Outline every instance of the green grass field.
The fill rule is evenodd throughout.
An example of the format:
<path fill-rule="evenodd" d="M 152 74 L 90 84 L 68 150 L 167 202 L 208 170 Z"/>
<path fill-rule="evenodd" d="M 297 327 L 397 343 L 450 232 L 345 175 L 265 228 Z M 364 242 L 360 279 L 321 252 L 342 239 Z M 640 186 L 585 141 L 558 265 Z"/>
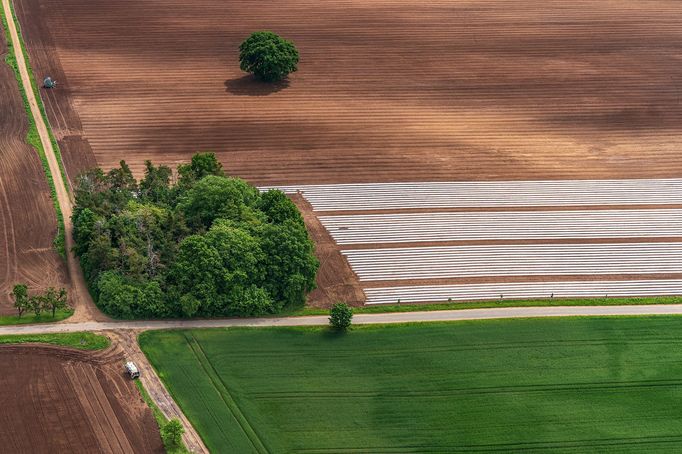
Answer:
<path fill-rule="evenodd" d="M 4 335 L 0 336 L 0 344 L 44 343 L 74 348 L 82 350 L 98 350 L 106 348 L 111 344 L 107 337 L 89 332 L 75 332 L 73 333 L 40 334 Z"/>
<path fill-rule="evenodd" d="M 55 313 L 55 317 L 52 317 L 51 312 L 45 312 L 38 316 L 32 313 L 25 314 L 21 317 L 16 315 L 0 316 L 0 326 L 11 325 L 46 323 L 51 323 L 63 320 L 73 315 L 73 310 L 60 310 Z"/>
<path fill-rule="evenodd" d="M 347 335 L 335 335 L 322 328 L 288 328 L 162 331 L 142 333 L 141 346 L 212 452 L 304 452 L 308 453 L 431 452 L 682 452 L 682 317 L 623 318 L 536 319 L 356 327 Z"/>

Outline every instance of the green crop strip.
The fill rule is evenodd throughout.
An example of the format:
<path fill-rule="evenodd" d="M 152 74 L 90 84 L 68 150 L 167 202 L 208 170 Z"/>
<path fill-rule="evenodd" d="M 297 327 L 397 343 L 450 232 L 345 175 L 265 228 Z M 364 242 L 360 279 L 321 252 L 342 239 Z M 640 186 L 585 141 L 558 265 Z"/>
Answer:
<path fill-rule="evenodd" d="M 402 312 L 412 312 L 496 308 L 519 307 L 536 307 L 585 306 L 644 305 L 673 304 L 682 304 L 682 299 L 678 296 L 670 296 L 666 297 L 611 297 L 589 298 L 571 298 L 529 299 L 525 300 L 519 299 L 478 301 L 470 302 L 456 302 L 458 301 L 427 303 L 379 304 L 362 306 L 353 308 L 354 314 L 368 314 Z M 307 307 L 273 315 L 272 317 L 328 315 L 329 309 Z"/>
<path fill-rule="evenodd" d="M 73 333 L 45 334 L 23 335 L 6 335 L 0 336 L 0 344 L 15 344 L 34 343 L 51 344 L 61 346 L 70 347 L 82 350 L 100 350 L 106 348 L 111 344 L 107 337 L 89 332 L 75 332 Z"/>
<path fill-rule="evenodd" d="M 55 248 L 63 259 L 66 259 L 64 218 L 57 197 L 55 183 L 49 168 L 45 151 L 39 137 L 35 121 L 31 112 L 26 92 L 22 82 L 16 59 L 16 50 L 12 42 L 4 9 L 0 7 L 0 17 L 5 33 L 8 50 L 5 61 L 14 73 L 24 104 L 27 116 L 28 128 L 26 139 L 27 144 L 33 147 L 39 155 L 48 183 L 57 219 L 58 231 L 53 243 Z M 16 26 L 20 40 L 23 54 L 27 67 L 32 87 L 45 123 L 49 125 L 47 118 L 30 65 L 21 35 L 20 27 L 12 8 L 13 20 Z M 61 156 L 56 142 L 48 126 L 48 131 L 59 165 L 64 181 L 67 182 Z M 69 190 L 68 183 L 65 189 Z"/>
<path fill-rule="evenodd" d="M 63 320 L 73 315 L 73 310 L 62 310 L 56 312 L 54 317 L 48 312 L 37 316 L 31 313 L 24 314 L 22 317 L 15 315 L 0 316 L 0 326 L 42 323 L 52 323 Z"/>

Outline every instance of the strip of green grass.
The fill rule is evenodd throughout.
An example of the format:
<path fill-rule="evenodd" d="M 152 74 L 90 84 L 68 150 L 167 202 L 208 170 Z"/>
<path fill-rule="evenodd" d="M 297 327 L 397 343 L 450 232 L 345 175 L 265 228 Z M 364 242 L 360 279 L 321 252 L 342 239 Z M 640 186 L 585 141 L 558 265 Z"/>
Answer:
<path fill-rule="evenodd" d="M 4 316 L 0 316 L 0 326 L 11 325 L 33 324 L 40 323 L 50 323 L 63 320 L 73 315 L 73 311 L 69 310 L 56 311 L 54 318 L 50 313 L 44 313 L 38 316 L 34 314 L 25 314 L 21 317 L 16 315 Z"/>
<path fill-rule="evenodd" d="M 168 422 L 168 420 L 151 398 L 139 379 L 134 381 L 142 398 L 151 410 L 160 430 Z M 184 454 L 189 452 L 185 446 L 173 447 L 167 446 L 164 441 L 164 446 L 166 454 Z"/>
<path fill-rule="evenodd" d="M 28 126 L 26 142 L 35 149 L 39 156 L 48 182 L 57 219 L 58 231 L 53 243 L 55 248 L 62 258 L 66 259 L 64 218 L 57 197 L 55 184 L 47 160 L 44 149 L 39 137 L 35 121 L 32 115 L 25 89 L 23 85 L 17 64 L 16 55 L 17 50 L 13 45 L 7 23 L 7 18 L 4 12 L 4 8 L 0 8 L 0 17 L 5 34 L 8 50 L 5 61 L 14 72 L 23 101 L 27 116 Z M 47 118 L 32 71 L 21 35 L 21 31 L 15 13 L 12 18 L 17 28 L 24 57 L 27 66 L 32 87 L 45 122 L 49 125 Z M 58 146 L 48 126 L 48 130 L 65 183 L 67 180 Z"/>
<path fill-rule="evenodd" d="M 682 341 L 682 318 L 676 316 L 499 320 L 381 326 L 358 326 L 345 335 L 332 334 L 323 327 L 197 330 L 145 332 L 140 337 L 140 345 L 175 398 L 213 452 L 257 452 L 236 417 L 241 413 L 261 442 L 270 452 L 528 452 L 679 452 L 682 446 Z M 235 402 L 236 410 L 226 402 L 226 393 Z"/>
<path fill-rule="evenodd" d="M 106 348 L 110 345 L 110 341 L 107 337 L 89 332 L 75 332 L 73 333 L 43 334 L 25 335 L 6 335 L 0 336 L 0 344 L 44 343 L 75 348 L 82 350 L 98 350 Z"/>
<path fill-rule="evenodd" d="M 470 302 L 447 302 L 423 304 L 387 304 L 369 305 L 352 308 L 355 314 L 367 313 L 409 312 L 420 311 L 454 310 L 467 309 L 517 307 L 575 306 L 599 306 L 632 305 L 675 304 L 682 304 L 682 297 L 673 296 L 669 297 L 620 297 L 598 298 L 564 298 L 517 300 L 501 300 Z M 292 316 L 325 315 L 329 313 L 328 309 L 306 307 L 306 308 L 287 311 L 274 316 Z"/>

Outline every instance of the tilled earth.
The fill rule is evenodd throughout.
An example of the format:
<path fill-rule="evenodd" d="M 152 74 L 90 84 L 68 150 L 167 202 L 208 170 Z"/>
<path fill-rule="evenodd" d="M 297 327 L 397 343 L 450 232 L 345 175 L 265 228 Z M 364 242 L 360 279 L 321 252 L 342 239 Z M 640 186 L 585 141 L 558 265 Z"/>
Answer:
<path fill-rule="evenodd" d="M 3 452 L 24 453 L 52 453 L 56 452 L 85 453 L 99 452 L 104 453 L 164 453 L 158 429 L 150 410 L 142 400 L 132 381 L 126 379 L 123 370 L 123 357 L 119 350 L 108 350 L 97 354 L 56 347 L 32 345 L 28 346 L 0 346 L 0 375 L 3 379 L 0 389 L 0 402 L 3 410 L 0 414 L 0 441 Z"/>
<path fill-rule="evenodd" d="M 57 222 L 46 179 L 37 152 L 26 143 L 27 119 L 15 77 L 9 66 L 1 62 L 0 67 L 0 97 L 2 107 L 0 111 L 0 315 L 13 312 L 9 295 L 14 285 L 20 282 L 26 283 L 32 288 L 43 288 L 49 286 L 64 286 L 67 281 L 64 263 L 53 248 L 53 241 L 57 232 Z M 4 33 L 0 37 L 0 55 L 3 61 L 7 50 Z"/>
<path fill-rule="evenodd" d="M 215 151 L 230 172 L 259 184 L 284 183 L 665 177 L 682 175 L 682 105 L 678 96 L 682 87 L 682 11 L 677 0 L 625 1 L 553 0 L 514 2 L 499 0 L 436 1 L 394 0 L 292 0 L 273 2 L 198 0 L 190 2 L 175 0 L 15 0 L 34 68 L 38 75 L 52 74 L 60 83 L 59 89 L 45 94 L 51 122 L 59 138 L 70 175 L 96 162 L 106 168 L 125 158 L 139 173 L 146 158 L 175 165 L 199 150 Z M 255 82 L 238 69 L 238 45 L 252 30 L 270 29 L 295 42 L 301 53 L 300 71 L 275 87 Z"/>

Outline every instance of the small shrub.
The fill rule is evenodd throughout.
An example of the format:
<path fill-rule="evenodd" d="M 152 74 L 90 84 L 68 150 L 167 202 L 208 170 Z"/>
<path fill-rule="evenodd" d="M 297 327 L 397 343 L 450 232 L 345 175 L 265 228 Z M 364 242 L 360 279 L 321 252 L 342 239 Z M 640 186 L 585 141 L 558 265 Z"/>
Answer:
<path fill-rule="evenodd" d="M 182 436 L 185 432 L 184 428 L 178 419 L 173 418 L 169 421 L 160 429 L 160 433 L 165 446 L 170 447 L 177 447 L 181 445 L 182 441 Z"/>
<path fill-rule="evenodd" d="M 330 311 L 329 323 L 332 328 L 339 331 L 343 331 L 349 328 L 352 322 L 353 312 L 351 307 L 344 303 L 338 303 L 333 305 Z"/>

